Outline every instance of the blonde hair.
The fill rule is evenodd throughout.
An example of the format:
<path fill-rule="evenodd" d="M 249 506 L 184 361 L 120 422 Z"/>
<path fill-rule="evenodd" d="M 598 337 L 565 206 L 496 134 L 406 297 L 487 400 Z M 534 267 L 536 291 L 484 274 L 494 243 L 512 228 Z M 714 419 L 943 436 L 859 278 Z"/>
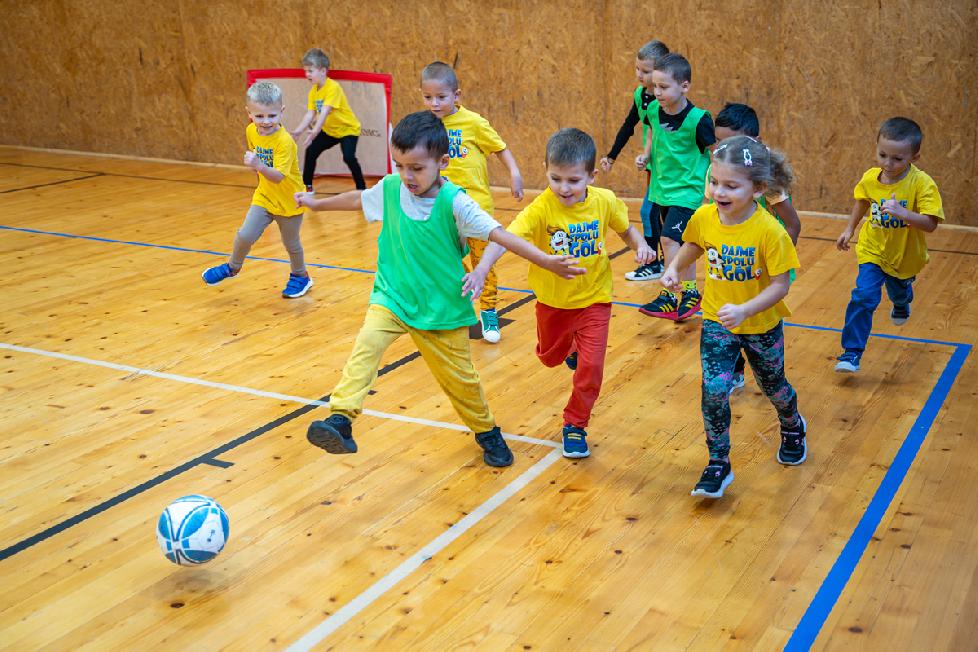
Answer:
<path fill-rule="evenodd" d="M 782 152 L 770 149 L 758 140 L 748 136 L 733 136 L 722 141 L 713 151 L 713 161 L 739 167 L 756 186 L 763 186 L 773 191 L 789 194 L 794 177 L 790 164 Z"/>
<path fill-rule="evenodd" d="M 247 95 L 248 100 L 254 103 L 268 106 L 277 105 L 282 103 L 282 90 L 275 83 L 268 81 L 259 81 L 248 88 Z"/>
<path fill-rule="evenodd" d="M 311 48 L 303 56 L 301 62 L 303 66 L 309 66 L 317 68 L 321 68 L 330 69 L 330 59 L 320 48 Z"/>

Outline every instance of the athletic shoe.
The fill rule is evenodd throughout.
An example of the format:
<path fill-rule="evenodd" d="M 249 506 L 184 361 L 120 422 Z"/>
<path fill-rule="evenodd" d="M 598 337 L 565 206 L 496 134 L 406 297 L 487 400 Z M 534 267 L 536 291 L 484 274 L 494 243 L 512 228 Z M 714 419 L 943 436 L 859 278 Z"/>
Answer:
<path fill-rule="evenodd" d="M 485 464 L 495 467 L 503 467 L 511 465 L 514 460 L 513 455 L 501 433 L 500 429 L 497 425 L 492 430 L 475 434 L 476 441 L 484 451 L 483 457 Z"/>
<path fill-rule="evenodd" d="M 565 358 L 565 363 L 568 368 L 573 371 L 576 371 L 578 364 L 578 352 L 575 351 Z"/>
<path fill-rule="evenodd" d="M 358 449 L 356 444 L 352 437 L 352 424 L 349 418 L 338 414 L 334 414 L 326 419 L 312 422 L 307 431 L 307 438 L 310 443 L 332 454 L 343 454 L 356 453 Z"/>
<path fill-rule="evenodd" d="M 300 276 L 293 273 L 290 275 L 286 286 L 281 295 L 286 298 L 296 298 L 305 294 L 313 285 L 312 279 L 308 276 Z"/>
<path fill-rule="evenodd" d="M 735 391 L 744 387 L 745 385 L 745 377 L 743 373 L 734 372 L 733 376 L 732 383 L 728 396 L 732 395 Z"/>
<path fill-rule="evenodd" d="M 835 371 L 841 373 L 854 373 L 860 371 L 860 354 L 856 352 L 847 351 L 838 357 L 838 361 L 835 367 Z"/>
<path fill-rule="evenodd" d="M 661 277 L 663 273 L 663 268 L 661 264 L 653 263 L 642 265 L 637 268 L 633 271 L 625 273 L 626 280 L 639 282 L 655 280 Z"/>
<path fill-rule="evenodd" d="M 699 481 L 691 492 L 691 496 L 698 496 L 712 498 L 719 498 L 723 496 L 725 488 L 731 484 L 734 478 L 729 462 L 711 459 L 703 472 Z"/>
<path fill-rule="evenodd" d="M 890 317 L 893 324 L 899 326 L 904 324 L 908 321 L 911 312 L 909 303 L 908 305 L 894 305 L 891 310 Z"/>
<path fill-rule="evenodd" d="M 640 312 L 649 316 L 673 320 L 677 319 L 677 300 L 674 294 L 667 290 L 663 289 L 655 300 L 638 308 Z"/>
<path fill-rule="evenodd" d="M 807 458 L 807 442 L 806 438 L 807 430 L 807 424 L 803 416 L 799 415 L 801 423 L 799 430 L 788 430 L 781 427 L 781 444 L 777 456 L 778 462 L 785 465 L 798 465 L 804 462 Z"/>
<path fill-rule="evenodd" d="M 590 452 L 586 440 L 587 433 L 584 429 L 571 425 L 565 425 L 562 432 L 563 442 L 563 456 L 567 458 L 585 458 L 589 456 Z"/>
<path fill-rule="evenodd" d="M 220 265 L 206 269 L 202 274 L 203 280 L 209 285 L 215 285 L 226 279 L 235 275 L 235 274 L 228 263 L 224 263 Z"/>
<path fill-rule="evenodd" d="M 495 309 L 489 310 L 482 310 L 480 314 L 481 324 L 483 339 L 488 342 L 494 344 L 500 341 L 501 334 L 500 332 L 497 313 Z"/>
<path fill-rule="evenodd" d="M 696 314 L 700 307 L 702 298 L 700 294 L 697 290 L 683 290 L 678 304 L 676 321 L 682 321 Z"/>

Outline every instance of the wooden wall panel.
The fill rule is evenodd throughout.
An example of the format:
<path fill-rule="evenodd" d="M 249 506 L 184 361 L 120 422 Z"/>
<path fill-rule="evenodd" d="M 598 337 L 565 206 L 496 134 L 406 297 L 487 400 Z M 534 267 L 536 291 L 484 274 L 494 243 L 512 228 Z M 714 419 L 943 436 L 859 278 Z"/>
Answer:
<path fill-rule="evenodd" d="M 335 67 L 393 73 L 395 117 L 421 108 L 417 77 L 423 65 L 437 58 L 457 65 L 465 105 L 489 118 L 516 154 L 528 187 L 544 186 L 542 159 L 546 138 L 558 127 L 575 125 L 595 135 L 601 155 L 607 151 L 627 110 L 634 81 L 634 51 L 653 36 L 688 56 L 693 66 L 691 100 L 715 113 L 727 101 L 745 101 L 758 108 L 766 141 L 787 151 L 799 177 L 794 197 L 800 209 L 847 213 L 853 184 L 872 163 L 877 123 L 891 115 L 905 114 L 921 122 L 926 134 L 920 165 L 939 181 L 951 223 L 978 225 L 978 215 L 966 209 L 967 183 L 978 174 L 978 1 L 956 0 L 938 4 L 906 0 L 858 0 L 844 5 L 786 0 L 769 4 L 732 0 L 721 4 L 699 0 L 544 1 L 530 5 L 512 0 L 408 0 L 404 2 L 285 0 L 280 2 L 171 0 L 112 3 L 101 0 L 40 0 L 31 4 L 1 0 L 8 28 L 0 47 L 0 121 L 4 143 L 237 164 L 243 151 L 244 70 L 253 67 L 295 67 L 306 48 L 319 45 L 331 55 Z M 630 165 L 639 145 L 637 135 L 601 183 L 631 196 L 641 193 L 642 176 Z M 494 160 L 489 167 L 494 183 L 507 184 L 505 169 Z M 304 108 L 287 106 L 287 125 L 294 125 Z"/>

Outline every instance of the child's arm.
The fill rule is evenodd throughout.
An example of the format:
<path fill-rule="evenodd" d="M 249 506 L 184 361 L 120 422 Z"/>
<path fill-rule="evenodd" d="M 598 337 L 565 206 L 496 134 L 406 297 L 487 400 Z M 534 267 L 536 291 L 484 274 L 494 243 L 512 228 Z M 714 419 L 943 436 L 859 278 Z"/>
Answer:
<path fill-rule="evenodd" d="M 548 255 L 522 238 L 511 233 L 500 226 L 491 231 L 488 238 L 490 242 L 483 254 L 479 264 L 472 271 L 463 277 L 462 295 L 470 295 L 473 300 L 481 294 L 486 275 L 507 250 L 511 251 L 532 263 L 565 279 L 570 279 L 586 272 L 585 268 L 575 267 L 578 259 L 570 256 L 556 255 Z"/>
<path fill-rule="evenodd" d="M 303 143 L 303 146 L 307 147 L 312 141 L 322 130 L 323 125 L 333 107 L 329 105 L 325 105 L 318 113 L 313 127 L 306 136 Z"/>
<path fill-rule="evenodd" d="M 717 311 L 717 316 L 724 328 L 731 329 L 735 328 L 743 322 L 746 318 L 759 313 L 773 306 L 783 299 L 788 293 L 790 285 L 789 271 L 771 278 L 771 283 L 755 297 L 741 304 L 726 304 Z"/>
<path fill-rule="evenodd" d="M 647 138 L 642 154 L 635 158 L 635 166 L 640 170 L 645 170 L 647 164 L 651 156 L 651 149 L 653 140 L 651 136 Z"/>
<path fill-rule="evenodd" d="M 664 273 L 660 280 L 663 286 L 672 291 L 680 291 L 682 287 L 681 275 L 679 270 L 684 270 L 692 264 L 701 256 L 705 253 L 704 249 L 693 243 L 688 241 L 683 243 L 679 251 Z"/>
<path fill-rule="evenodd" d="M 793 244 L 797 245 L 797 241 L 801 230 L 801 223 L 797 212 L 792 203 L 791 199 L 789 198 L 773 205 L 773 210 L 776 216 L 780 218 Z"/>
<path fill-rule="evenodd" d="M 635 126 L 639 123 L 640 120 L 637 108 L 633 100 L 630 104 L 630 110 L 618 132 L 614 143 L 608 154 L 600 160 L 600 167 L 605 172 L 610 172 L 618 156 L 633 134 Z"/>
<path fill-rule="evenodd" d="M 243 160 L 245 165 L 251 167 L 274 184 L 280 183 L 285 178 L 285 174 L 275 168 L 265 165 L 259 157 L 253 151 L 249 150 L 245 152 Z"/>
<path fill-rule="evenodd" d="M 882 212 L 907 222 L 910 226 L 929 233 L 935 231 L 938 225 L 938 218 L 934 216 L 922 214 L 911 211 L 906 208 L 896 199 L 894 194 L 890 199 L 885 201 L 881 208 Z"/>
<path fill-rule="evenodd" d="M 297 140 L 302 133 L 307 129 L 317 113 L 313 110 L 308 110 L 298 126 L 291 132 L 293 138 Z"/>
<path fill-rule="evenodd" d="M 857 199 L 854 204 L 848 220 L 846 228 L 837 240 L 837 248 L 842 251 L 846 251 L 850 250 L 849 243 L 858 225 L 868 210 L 870 205 L 869 201 L 862 199 Z"/>
<path fill-rule="evenodd" d="M 619 236 L 627 246 L 636 252 L 635 257 L 636 264 L 644 265 L 648 264 L 655 260 L 656 252 L 649 247 L 647 243 L 634 226 L 629 226 L 624 232 L 618 233 Z"/>
<path fill-rule="evenodd" d="M 362 206 L 361 197 L 362 190 L 352 190 L 330 197 L 316 199 L 314 192 L 301 192 L 294 195 L 297 206 L 310 208 L 315 211 L 352 211 L 361 210 Z"/>
<path fill-rule="evenodd" d="M 495 153 L 501 162 L 508 168 L 511 179 L 511 192 L 513 197 L 519 200 L 523 199 L 524 194 L 522 177 L 514 156 L 510 150 L 506 148 Z"/>

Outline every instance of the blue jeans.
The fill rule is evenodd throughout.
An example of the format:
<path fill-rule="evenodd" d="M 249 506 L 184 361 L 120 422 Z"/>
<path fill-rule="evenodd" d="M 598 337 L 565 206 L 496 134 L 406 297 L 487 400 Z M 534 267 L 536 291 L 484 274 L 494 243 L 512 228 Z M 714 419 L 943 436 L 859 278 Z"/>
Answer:
<path fill-rule="evenodd" d="M 873 315 L 881 300 L 881 287 L 885 285 L 888 296 L 895 306 L 908 306 L 913 300 L 912 284 L 915 278 L 900 279 L 886 273 L 877 265 L 870 263 L 859 264 L 856 286 L 852 291 L 851 298 L 846 310 L 844 326 L 841 337 L 841 344 L 845 351 L 861 354 L 865 349 L 872 326 Z"/>

